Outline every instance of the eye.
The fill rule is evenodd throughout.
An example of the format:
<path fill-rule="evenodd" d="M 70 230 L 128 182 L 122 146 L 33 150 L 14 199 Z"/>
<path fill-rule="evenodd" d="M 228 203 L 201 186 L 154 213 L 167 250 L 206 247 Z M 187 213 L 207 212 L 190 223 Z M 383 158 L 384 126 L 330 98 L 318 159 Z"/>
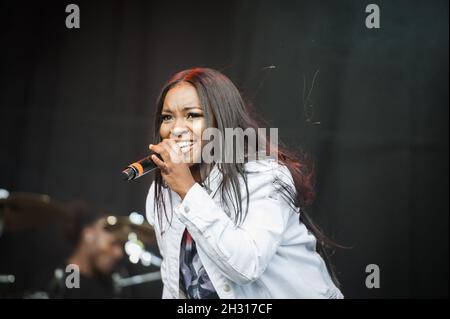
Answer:
<path fill-rule="evenodd" d="M 168 121 L 172 119 L 172 116 L 167 114 L 163 114 L 162 116 L 161 114 L 161 120 L 164 122 Z"/>
<path fill-rule="evenodd" d="M 204 116 L 202 115 L 204 114 L 200 113 L 189 112 L 187 115 L 188 120 L 190 118 L 198 118 Z"/>

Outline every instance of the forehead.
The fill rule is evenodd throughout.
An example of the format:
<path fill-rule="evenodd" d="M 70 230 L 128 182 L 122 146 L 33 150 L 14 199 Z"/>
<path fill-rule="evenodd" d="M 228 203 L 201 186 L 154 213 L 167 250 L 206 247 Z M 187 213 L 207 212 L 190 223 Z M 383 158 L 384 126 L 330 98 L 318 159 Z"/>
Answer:
<path fill-rule="evenodd" d="M 163 109 L 172 111 L 184 108 L 185 107 L 199 107 L 200 109 L 200 104 L 197 92 L 195 88 L 190 84 L 185 82 L 181 82 L 183 83 L 178 84 L 169 90 L 166 95 L 164 100 Z"/>

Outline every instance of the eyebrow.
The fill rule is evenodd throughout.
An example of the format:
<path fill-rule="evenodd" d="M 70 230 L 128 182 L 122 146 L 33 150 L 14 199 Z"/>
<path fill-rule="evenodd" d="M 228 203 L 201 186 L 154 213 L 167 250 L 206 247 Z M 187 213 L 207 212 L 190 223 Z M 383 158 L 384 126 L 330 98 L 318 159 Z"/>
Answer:
<path fill-rule="evenodd" d="M 183 107 L 182 110 L 183 111 L 194 109 L 201 109 L 201 107 L 199 106 L 190 106 L 186 107 Z M 171 113 L 171 111 L 164 108 L 163 108 L 161 112 L 164 112 Z"/>

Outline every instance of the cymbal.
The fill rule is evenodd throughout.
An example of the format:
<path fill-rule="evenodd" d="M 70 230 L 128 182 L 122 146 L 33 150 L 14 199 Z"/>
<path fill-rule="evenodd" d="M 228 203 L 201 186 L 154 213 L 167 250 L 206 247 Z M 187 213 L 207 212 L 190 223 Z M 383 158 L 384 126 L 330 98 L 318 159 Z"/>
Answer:
<path fill-rule="evenodd" d="M 140 224 L 136 224 L 131 221 L 129 217 L 125 216 L 110 215 L 106 219 L 105 229 L 111 232 L 121 240 L 125 242 L 128 241 L 130 233 L 134 233 L 136 235 L 137 239 L 141 241 L 146 245 L 150 246 L 156 244 L 156 237 L 155 232 L 152 226 L 146 221 L 144 221 Z"/>
<path fill-rule="evenodd" d="M 62 218 L 66 217 L 66 211 L 60 203 L 52 199 L 48 195 L 42 194 L 38 194 L 18 192 L 10 194 L 7 198 L 0 198 L 0 218 L 3 213 L 5 230 L 13 232 L 33 227 L 41 226 L 56 218 Z"/>

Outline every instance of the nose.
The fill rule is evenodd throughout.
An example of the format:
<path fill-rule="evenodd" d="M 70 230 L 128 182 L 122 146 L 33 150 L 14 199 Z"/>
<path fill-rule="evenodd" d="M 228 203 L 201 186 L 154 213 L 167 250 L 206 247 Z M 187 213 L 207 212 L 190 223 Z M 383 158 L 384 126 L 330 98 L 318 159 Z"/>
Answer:
<path fill-rule="evenodd" d="M 174 139 L 178 138 L 182 138 L 183 136 L 184 135 L 189 133 L 189 132 L 187 128 L 188 127 L 182 126 L 177 123 L 173 129 L 172 129 L 170 134 L 170 138 Z"/>

